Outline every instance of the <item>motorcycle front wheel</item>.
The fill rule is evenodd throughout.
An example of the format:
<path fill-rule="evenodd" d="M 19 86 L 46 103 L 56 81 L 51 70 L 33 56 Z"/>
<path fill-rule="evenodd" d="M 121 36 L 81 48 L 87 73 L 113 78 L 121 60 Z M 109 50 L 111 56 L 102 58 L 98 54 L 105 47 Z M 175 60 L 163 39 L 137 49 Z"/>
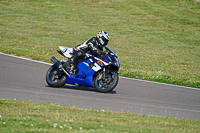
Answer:
<path fill-rule="evenodd" d="M 61 87 L 65 85 L 66 83 L 66 75 L 62 71 L 58 69 L 56 65 L 54 65 L 50 67 L 46 74 L 46 81 L 49 86 L 54 87 Z"/>
<path fill-rule="evenodd" d="M 117 86 L 119 78 L 118 73 L 115 71 L 110 71 L 106 70 L 106 72 L 104 72 L 102 71 L 97 74 L 94 80 L 94 87 L 95 87 L 97 91 L 105 93 L 110 92 Z"/>

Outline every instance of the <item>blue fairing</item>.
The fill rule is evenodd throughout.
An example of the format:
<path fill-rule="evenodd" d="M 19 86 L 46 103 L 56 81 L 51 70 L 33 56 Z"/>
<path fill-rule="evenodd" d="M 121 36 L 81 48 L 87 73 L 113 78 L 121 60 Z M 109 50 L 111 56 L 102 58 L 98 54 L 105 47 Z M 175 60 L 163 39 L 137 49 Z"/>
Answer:
<path fill-rule="evenodd" d="M 106 56 L 103 57 L 99 55 L 91 55 L 93 56 L 89 59 L 79 63 L 78 66 L 79 70 L 77 74 L 78 75 L 68 75 L 66 81 L 66 83 L 75 83 L 84 85 L 93 86 L 93 77 L 96 72 L 107 66 L 114 68 L 117 68 L 114 70 L 118 71 L 119 67 L 119 61 L 117 55 L 116 55 L 110 51 L 109 52 Z"/>
<path fill-rule="evenodd" d="M 77 75 L 76 74 L 76 78 L 75 75 L 68 75 L 66 81 L 68 83 L 76 83 L 86 85 L 93 86 L 92 82 L 93 80 L 93 74 L 97 71 L 93 71 L 95 70 L 89 68 L 88 63 L 92 63 L 91 62 L 90 60 L 87 60 L 78 64 L 79 71 Z"/>

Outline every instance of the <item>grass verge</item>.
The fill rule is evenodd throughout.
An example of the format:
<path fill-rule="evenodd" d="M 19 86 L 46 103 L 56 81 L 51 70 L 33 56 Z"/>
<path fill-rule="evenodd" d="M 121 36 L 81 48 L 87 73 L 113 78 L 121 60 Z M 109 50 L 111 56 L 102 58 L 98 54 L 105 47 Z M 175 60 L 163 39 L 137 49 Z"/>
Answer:
<path fill-rule="evenodd" d="M 136 114 L 100 110 L 88 109 L 72 107 L 68 107 L 57 105 L 40 103 L 36 102 L 26 101 L 18 101 L 14 100 L 0 99 L 0 133 L 9 133 L 13 132 L 17 133 L 30 132 L 53 132 L 51 133 L 60 132 L 96 132 L 94 133 L 102 132 L 106 133 L 113 132 L 118 132 L 122 133 L 129 132 L 165 132 L 181 132 L 179 133 L 189 132 L 196 133 L 200 131 L 200 120 L 183 119 L 157 116 Z"/>
<path fill-rule="evenodd" d="M 99 30 L 106 30 L 110 35 L 110 40 L 109 45 L 116 46 L 121 63 L 120 75 L 130 77 L 168 83 L 194 87 L 200 88 L 200 31 L 200 5 L 196 2 L 192 0 L 114 0 L 64 0 L 25 0 L 0 0 L 0 51 L 6 53 L 29 57 L 36 60 L 42 60 L 50 63 L 50 55 L 58 56 L 56 52 L 59 45 L 69 47 L 73 47 L 96 35 Z"/>

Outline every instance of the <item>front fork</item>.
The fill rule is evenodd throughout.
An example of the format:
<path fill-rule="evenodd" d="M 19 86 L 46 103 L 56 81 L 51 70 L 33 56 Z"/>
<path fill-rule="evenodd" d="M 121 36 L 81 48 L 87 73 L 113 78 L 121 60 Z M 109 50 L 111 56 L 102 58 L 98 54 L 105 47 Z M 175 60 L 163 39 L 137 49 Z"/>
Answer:
<path fill-rule="evenodd" d="M 104 66 L 103 71 L 103 78 L 107 77 L 106 76 L 106 68 Z"/>
<path fill-rule="evenodd" d="M 102 74 L 99 76 L 98 80 L 103 79 L 107 78 L 106 77 L 106 68 L 103 68 Z"/>

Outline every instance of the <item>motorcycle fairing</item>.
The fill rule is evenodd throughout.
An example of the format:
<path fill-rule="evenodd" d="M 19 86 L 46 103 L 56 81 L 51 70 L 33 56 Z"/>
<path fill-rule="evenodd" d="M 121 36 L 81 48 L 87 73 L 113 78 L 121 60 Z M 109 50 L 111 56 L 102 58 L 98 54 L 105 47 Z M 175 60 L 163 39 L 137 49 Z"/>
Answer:
<path fill-rule="evenodd" d="M 96 56 L 95 58 L 89 59 L 79 63 L 78 65 L 79 71 L 76 76 L 74 75 L 68 75 L 66 81 L 66 83 L 76 83 L 86 85 L 93 86 L 93 77 L 94 73 L 95 73 L 107 65 L 108 65 L 108 64 L 100 59 L 99 60 Z M 96 61 L 98 60 L 100 62 L 104 62 L 104 65 L 99 65 Z M 88 64 L 93 63 L 94 63 L 92 67 Z"/>
<path fill-rule="evenodd" d="M 109 65 L 110 66 L 116 66 L 118 69 L 119 65 L 119 61 L 116 54 L 113 53 L 113 52 L 108 49 L 110 51 L 107 55 L 103 57 L 99 55 L 94 55 L 96 56 L 87 53 L 87 56 L 92 58 L 90 58 L 88 59 L 79 63 L 78 66 L 79 71 L 78 71 L 77 75 L 69 75 L 67 76 L 66 83 L 76 83 L 84 85 L 93 86 L 93 76 L 96 72 Z"/>

